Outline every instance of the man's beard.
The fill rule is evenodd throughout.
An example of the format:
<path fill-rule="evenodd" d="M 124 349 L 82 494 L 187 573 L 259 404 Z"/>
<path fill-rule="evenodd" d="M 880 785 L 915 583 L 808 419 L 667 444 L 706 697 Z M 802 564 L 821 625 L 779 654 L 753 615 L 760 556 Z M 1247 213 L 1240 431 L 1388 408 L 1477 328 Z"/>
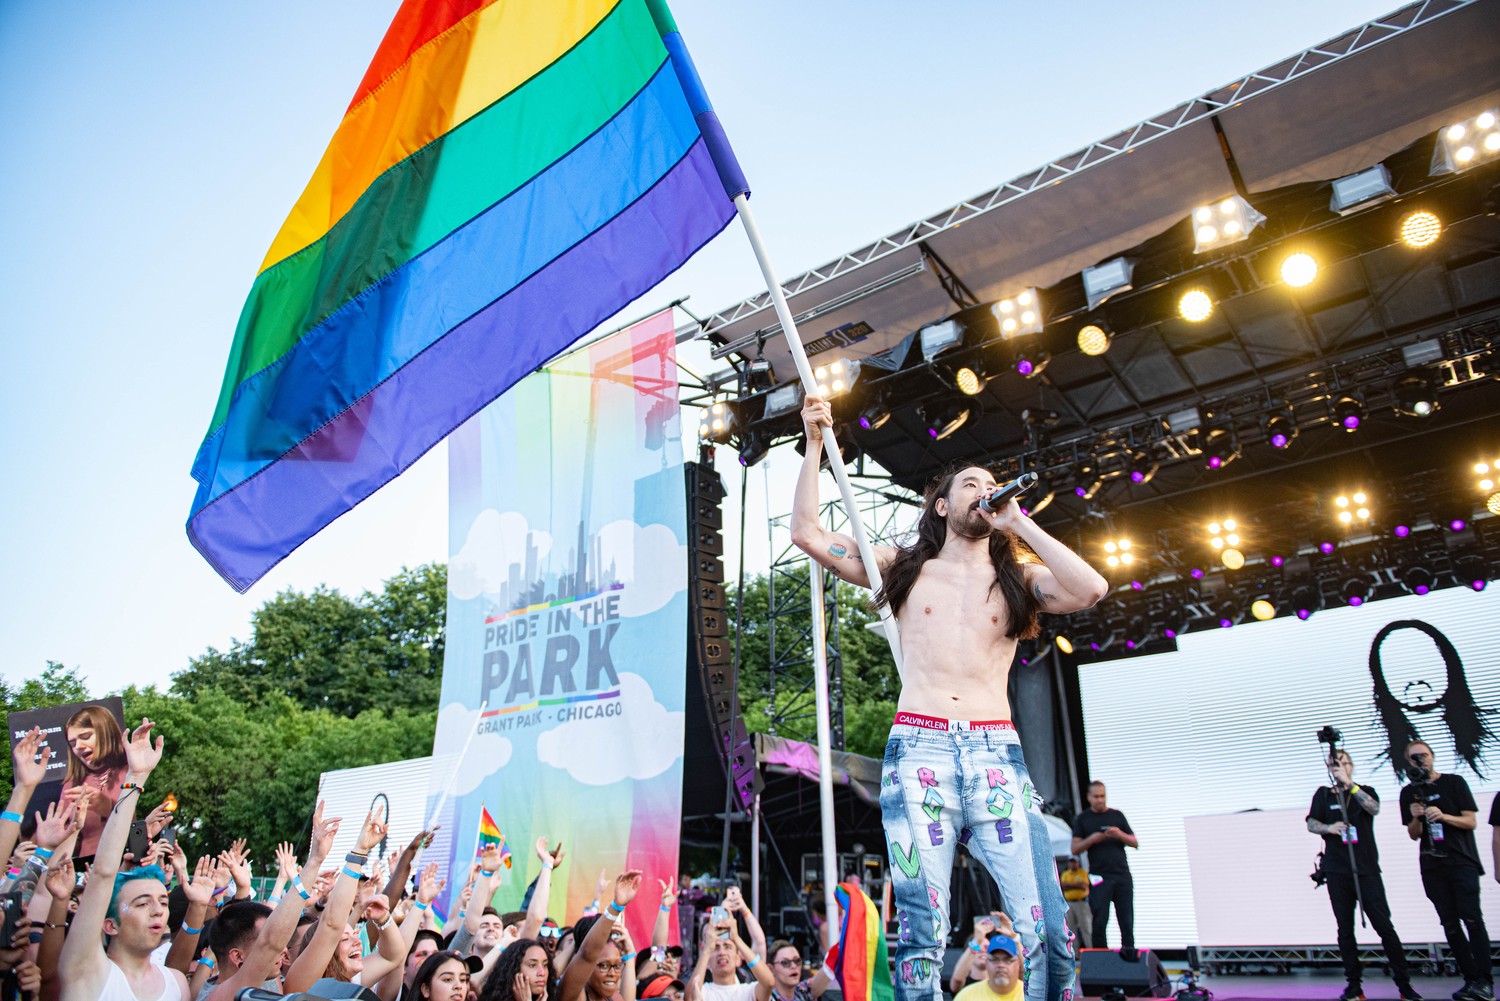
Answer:
<path fill-rule="evenodd" d="M 992 533 L 992 527 L 983 517 L 977 506 L 970 509 L 960 518 L 950 516 L 947 527 L 951 533 L 960 537 L 973 540 L 987 539 Z"/>

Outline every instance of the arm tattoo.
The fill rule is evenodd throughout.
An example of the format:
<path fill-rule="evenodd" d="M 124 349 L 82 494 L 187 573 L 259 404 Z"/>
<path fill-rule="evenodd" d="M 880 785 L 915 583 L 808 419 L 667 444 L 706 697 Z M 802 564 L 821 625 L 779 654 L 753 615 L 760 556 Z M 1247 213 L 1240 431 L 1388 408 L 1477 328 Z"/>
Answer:
<path fill-rule="evenodd" d="M 1378 815 L 1380 808 L 1379 802 L 1362 789 L 1355 793 L 1353 797 L 1356 803 L 1372 816 Z"/>
<path fill-rule="evenodd" d="M 1034 584 L 1034 593 L 1039 604 L 1045 604 L 1056 599 L 1056 595 L 1045 593 L 1039 583 Z"/>

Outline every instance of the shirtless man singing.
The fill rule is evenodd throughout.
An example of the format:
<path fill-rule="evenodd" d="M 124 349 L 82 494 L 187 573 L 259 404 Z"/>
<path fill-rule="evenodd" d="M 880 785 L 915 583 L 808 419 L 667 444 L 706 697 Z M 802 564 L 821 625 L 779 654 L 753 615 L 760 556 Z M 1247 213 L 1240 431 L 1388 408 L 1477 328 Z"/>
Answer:
<path fill-rule="evenodd" d="M 1091 607 L 1107 593 L 1108 583 L 1088 564 L 1022 514 L 1015 499 L 994 515 L 979 510 L 978 502 L 997 488 L 991 473 L 973 465 L 944 476 L 930 488 L 910 547 L 875 547 L 884 586 L 874 599 L 890 607 L 900 626 L 903 668 L 902 691 L 884 758 L 881 799 L 899 927 L 895 979 L 897 1001 L 940 1000 L 943 951 L 949 931 L 949 882 L 958 843 L 964 843 L 994 877 L 1023 942 L 1027 1001 L 1067 1001 L 1074 996 L 1075 967 L 1050 839 L 1010 716 L 1006 685 L 1018 640 L 1036 635 L 1039 612 L 1066 613 Z M 829 403 L 808 395 L 802 413 L 809 440 L 796 489 L 792 528 L 794 544 L 843 581 L 869 588 L 869 577 L 853 538 L 823 529 L 819 522 L 818 484 L 823 427 L 832 426 Z"/>

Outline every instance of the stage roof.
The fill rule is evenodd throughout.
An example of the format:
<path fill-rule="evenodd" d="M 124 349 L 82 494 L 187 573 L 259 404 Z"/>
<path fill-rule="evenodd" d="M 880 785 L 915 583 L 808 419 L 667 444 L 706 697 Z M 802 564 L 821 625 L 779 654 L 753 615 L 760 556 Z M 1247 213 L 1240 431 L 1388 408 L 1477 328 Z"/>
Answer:
<path fill-rule="evenodd" d="M 858 357 L 882 352 L 925 324 L 941 320 L 956 309 L 939 276 L 939 260 L 984 303 L 1030 287 L 1047 287 L 1135 246 L 1184 220 L 1191 207 L 1235 192 L 1227 150 L 1250 194 L 1348 174 L 1398 152 L 1447 123 L 1475 115 L 1500 101 L 1500 5 L 1493 0 L 1437 0 L 1415 3 L 1179 106 L 909 226 L 783 283 L 805 344 Z M 706 318 L 701 334 L 744 361 L 762 354 L 783 383 L 795 374 L 767 297 L 762 292 Z M 872 333 L 852 346 L 839 346 L 836 330 L 867 323 Z"/>

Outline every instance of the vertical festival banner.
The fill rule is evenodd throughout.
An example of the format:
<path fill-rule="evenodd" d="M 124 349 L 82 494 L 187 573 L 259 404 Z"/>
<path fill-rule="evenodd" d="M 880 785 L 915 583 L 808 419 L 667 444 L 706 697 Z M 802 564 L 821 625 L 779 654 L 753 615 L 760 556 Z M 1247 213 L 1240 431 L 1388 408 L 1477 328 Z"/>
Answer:
<path fill-rule="evenodd" d="M 648 941 L 655 916 L 655 879 L 676 880 L 681 805 L 687 598 L 686 511 L 672 314 L 669 310 L 556 360 L 522 381 L 450 436 L 450 551 L 445 662 L 428 811 L 437 810 L 445 829 L 433 847 L 445 862 L 452 901 L 466 876 L 485 808 L 514 855 L 494 904 L 501 912 L 518 908 L 541 863 L 533 847 L 540 836 L 567 853 L 553 877 L 549 914 L 577 916 L 592 900 L 601 866 L 613 876 L 627 867 L 644 870 L 644 889 L 628 920 L 636 942 Z"/>

